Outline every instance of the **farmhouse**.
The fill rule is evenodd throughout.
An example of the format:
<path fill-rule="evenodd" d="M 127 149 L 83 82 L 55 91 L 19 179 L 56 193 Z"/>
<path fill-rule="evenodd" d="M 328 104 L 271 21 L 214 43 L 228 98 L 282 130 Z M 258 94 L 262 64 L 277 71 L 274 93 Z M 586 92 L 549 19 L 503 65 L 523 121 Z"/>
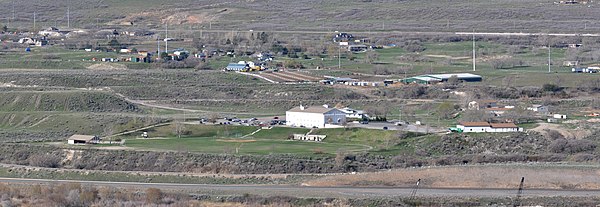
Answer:
<path fill-rule="evenodd" d="M 514 108 L 505 108 L 493 107 L 491 108 L 487 108 L 485 109 L 487 113 L 491 114 L 498 117 L 503 115 L 506 112 L 511 110 Z"/>
<path fill-rule="evenodd" d="M 468 109 L 471 110 L 477 110 L 491 108 L 497 108 L 498 106 L 497 101 L 493 100 L 481 100 L 479 101 L 472 101 L 468 103 Z"/>
<path fill-rule="evenodd" d="M 54 27 L 50 27 L 46 29 L 38 32 L 39 35 L 49 37 L 60 37 L 68 33 L 68 32 L 61 31 L 57 28 Z"/>
<path fill-rule="evenodd" d="M 318 106 L 302 106 L 291 109 L 286 112 L 286 125 L 295 127 L 299 127 L 320 128 L 329 127 L 332 125 L 340 125 L 346 123 L 346 113 L 338 109 L 329 107 L 328 105 Z"/>
<path fill-rule="evenodd" d="M 540 113 L 548 113 L 549 111 L 548 107 L 546 106 L 541 105 L 537 104 L 532 105 L 531 107 L 527 107 L 527 111 L 528 110 Z"/>
<path fill-rule="evenodd" d="M 461 122 L 455 127 L 459 129 L 460 129 L 464 132 L 474 132 L 478 133 L 485 132 L 519 132 L 523 130 L 524 129 L 520 128 L 513 123 L 499 123 L 479 122 Z"/>
<path fill-rule="evenodd" d="M 346 114 L 346 118 L 361 119 L 367 118 L 369 117 L 368 115 L 364 113 L 365 112 L 361 110 L 357 110 L 347 107 L 343 107 L 345 108 L 340 108 L 338 109 Z"/>
<path fill-rule="evenodd" d="M 68 144 L 96 144 L 100 142 L 100 137 L 92 135 L 81 135 L 75 134 L 68 138 Z"/>

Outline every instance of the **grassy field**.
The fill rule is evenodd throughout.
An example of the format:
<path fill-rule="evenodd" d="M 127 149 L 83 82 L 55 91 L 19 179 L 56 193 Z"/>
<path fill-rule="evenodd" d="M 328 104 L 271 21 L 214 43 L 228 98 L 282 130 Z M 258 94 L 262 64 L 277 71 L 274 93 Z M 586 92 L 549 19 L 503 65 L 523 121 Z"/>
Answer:
<path fill-rule="evenodd" d="M 317 130 L 312 134 L 317 134 L 328 135 L 323 143 L 292 141 L 287 138 L 292 134 L 300 133 L 298 134 L 308 133 L 308 129 L 297 128 L 277 127 L 270 129 L 264 129 L 253 135 L 242 138 L 244 135 L 249 134 L 257 129 L 256 127 L 230 126 L 186 125 L 186 129 L 189 130 L 182 138 L 176 138 L 174 132 L 175 126 L 171 125 L 157 128 L 149 132 L 152 137 L 162 137 L 154 139 L 142 139 L 128 138 L 126 142 L 126 147 L 132 147 L 136 149 L 153 150 L 165 150 L 210 153 L 268 154 L 291 154 L 308 155 L 323 154 L 332 155 L 340 151 L 345 152 L 354 152 L 367 151 L 374 148 L 380 148 L 386 145 L 391 145 L 396 132 L 391 131 L 360 129 L 321 129 Z"/>

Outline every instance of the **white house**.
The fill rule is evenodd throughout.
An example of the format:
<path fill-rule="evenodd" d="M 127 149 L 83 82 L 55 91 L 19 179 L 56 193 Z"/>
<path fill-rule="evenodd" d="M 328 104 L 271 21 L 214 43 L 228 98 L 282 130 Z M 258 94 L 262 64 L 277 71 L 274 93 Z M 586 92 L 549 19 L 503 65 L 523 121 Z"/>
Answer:
<path fill-rule="evenodd" d="M 549 111 L 548 106 L 538 105 L 539 104 L 535 104 L 530 107 L 527 107 L 527 111 L 528 110 L 540 113 L 547 113 Z"/>
<path fill-rule="evenodd" d="M 567 116 L 563 114 L 553 114 L 553 118 L 558 119 L 567 119 Z"/>
<path fill-rule="evenodd" d="M 302 106 L 291 109 L 286 112 L 286 125 L 296 127 L 306 127 L 311 128 L 315 127 L 320 128 L 324 128 L 328 125 L 340 125 L 346 123 L 346 113 L 338 109 L 330 107 L 326 105 L 320 106 Z"/>
<path fill-rule="evenodd" d="M 347 118 L 359 119 L 368 118 L 368 115 L 364 113 L 365 112 L 361 110 L 357 110 L 347 107 L 339 109 L 339 110 L 345 113 Z"/>
<path fill-rule="evenodd" d="M 513 123 L 500 123 L 478 122 L 462 122 L 456 127 L 462 130 L 464 132 L 474 132 L 478 133 L 483 132 L 520 132 L 524 130 Z"/>
<path fill-rule="evenodd" d="M 100 137 L 91 135 L 81 135 L 75 134 L 68 138 L 68 144 L 73 144 L 71 145 L 78 144 L 96 144 L 100 142 Z"/>

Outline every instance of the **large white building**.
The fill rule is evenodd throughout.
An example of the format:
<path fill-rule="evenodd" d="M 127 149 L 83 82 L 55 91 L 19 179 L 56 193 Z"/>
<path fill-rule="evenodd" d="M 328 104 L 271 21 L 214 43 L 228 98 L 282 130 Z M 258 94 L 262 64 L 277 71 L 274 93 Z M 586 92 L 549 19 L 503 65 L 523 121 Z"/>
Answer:
<path fill-rule="evenodd" d="M 456 127 L 462 130 L 464 132 L 520 132 L 524 130 L 513 123 L 499 123 L 479 122 L 462 122 Z"/>
<path fill-rule="evenodd" d="M 340 125 L 346 123 L 346 113 L 338 109 L 330 107 L 326 105 L 320 106 L 302 106 L 291 109 L 286 112 L 286 125 L 296 127 L 304 127 L 311 128 L 315 127 L 320 128 L 324 128 L 330 125 Z"/>

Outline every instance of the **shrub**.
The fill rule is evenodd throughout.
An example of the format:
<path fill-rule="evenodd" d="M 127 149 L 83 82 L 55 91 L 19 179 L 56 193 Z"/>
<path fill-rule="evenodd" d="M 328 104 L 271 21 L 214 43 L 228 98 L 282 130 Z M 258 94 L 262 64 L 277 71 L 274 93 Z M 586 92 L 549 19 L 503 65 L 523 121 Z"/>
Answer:
<path fill-rule="evenodd" d="M 151 204 L 159 204 L 162 199 L 163 195 L 162 191 L 160 189 L 154 188 L 148 188 L 145 193 L 146 193 L 146 203 Z"/>
<path fill-rule="evenodd" d="M 41 154 L 34 154 L 28 158 L 29 164 L 30 165 L 39 167 L 56 168 L 61 167 L 61 160 L 58 156 L 50 154 L 45 155 Z"/>

